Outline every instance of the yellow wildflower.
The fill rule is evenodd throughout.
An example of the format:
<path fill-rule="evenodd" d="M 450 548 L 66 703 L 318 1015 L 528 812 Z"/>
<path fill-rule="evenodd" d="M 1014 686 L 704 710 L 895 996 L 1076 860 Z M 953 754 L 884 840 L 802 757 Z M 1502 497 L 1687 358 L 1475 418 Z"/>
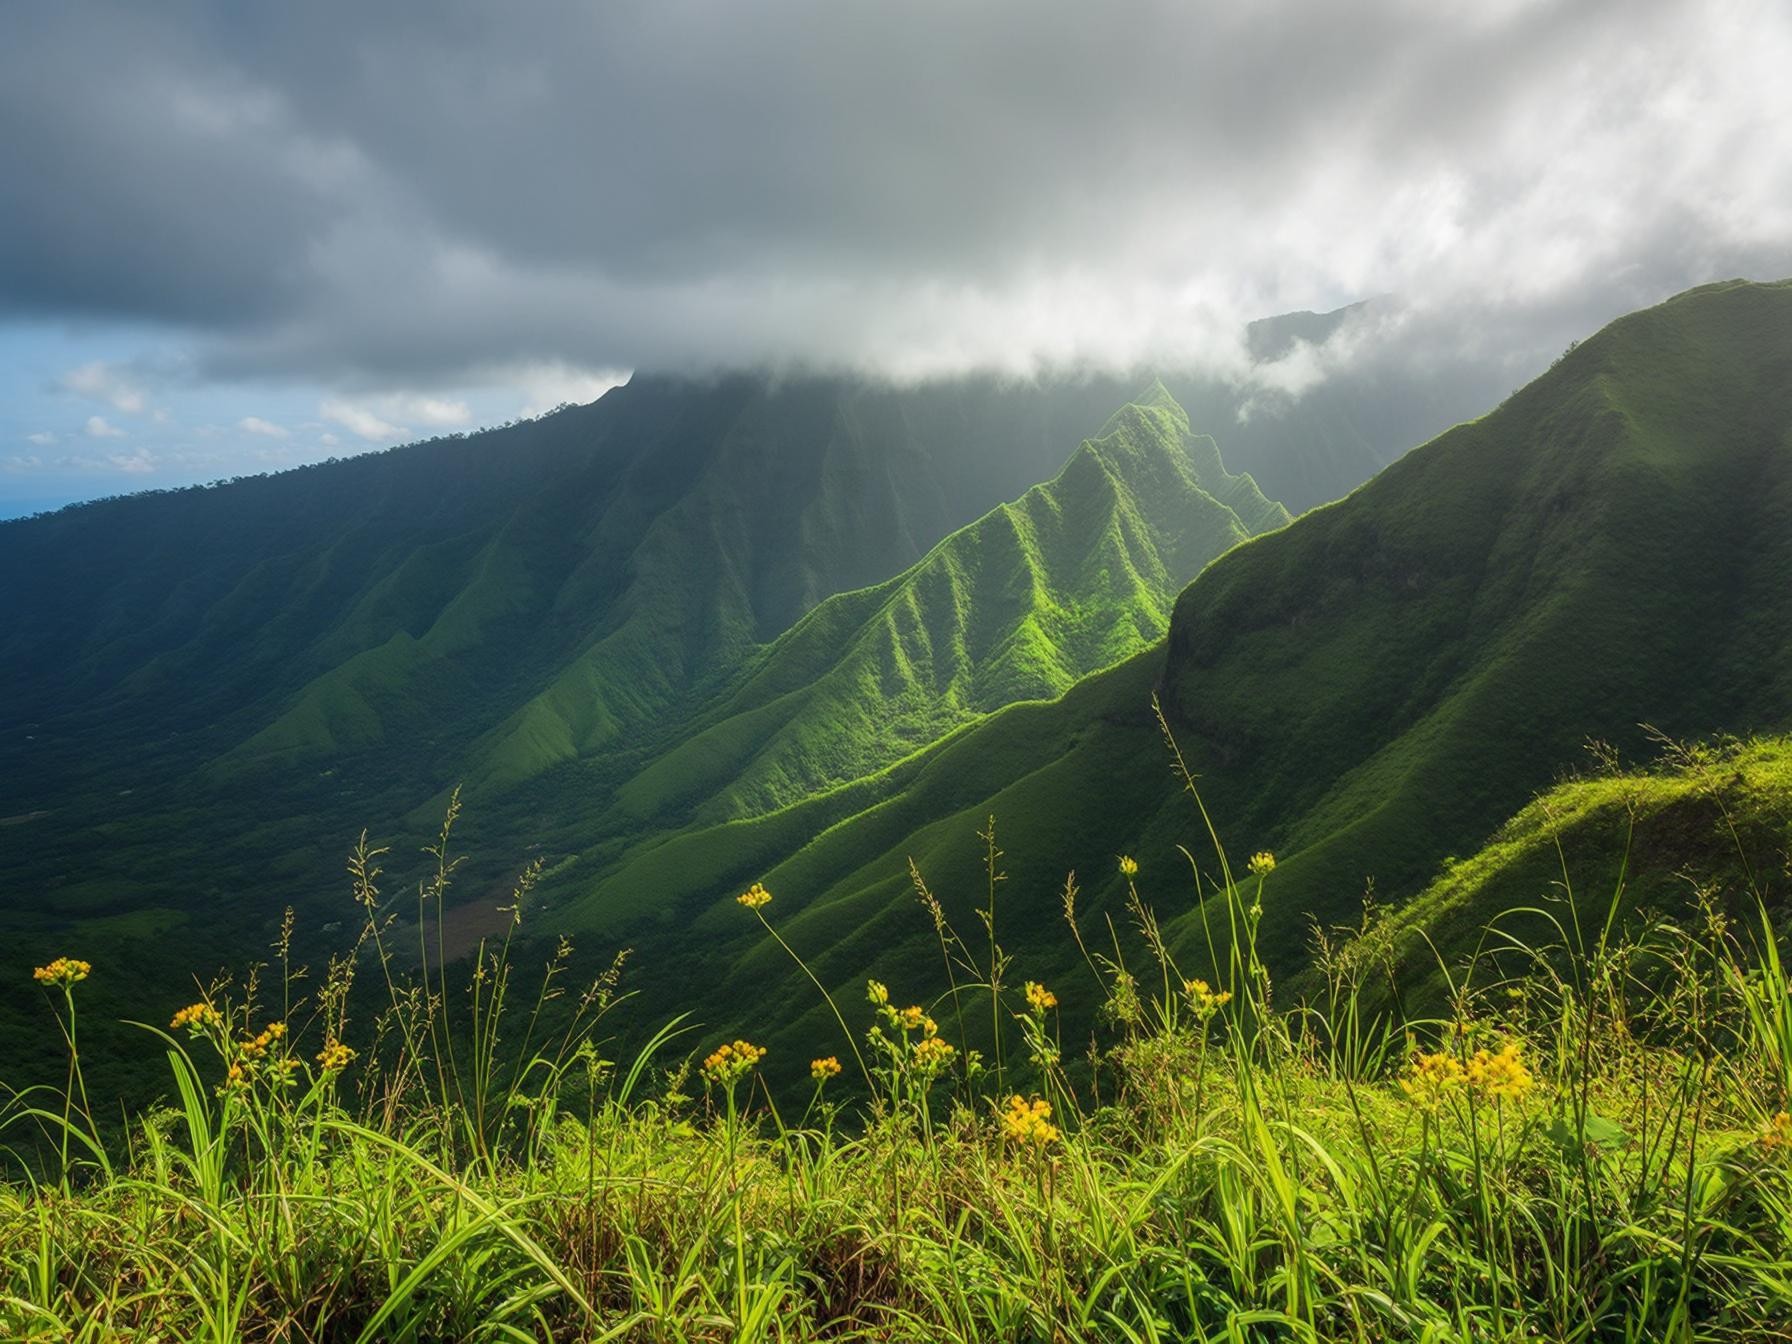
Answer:
<path fill-rule="evenodd" d="M 1253 875 L 1262 876 L 1274 870 L 1276 866 L 1276 860 L 1274 854 L 1268 851 L 1258 851 L 1252 855 L 1248 863 L 1249 872 Z"/>
<path fill-rule="evenodd" d="M 868 980 L 867 1000 L 872 1004 L 881 1006 L 889 1004 L 889 990 L 882 982 L 875 980 Z"/>
<path fill-rule="evenodd" d="M 1058 1000 L 1054 994 L 1038 982 L 1027 981 L 1023 989 L 1030 1009 L 1037 1013 L 1042 1014 L 1048 1010 L 1057 1006 Z"/>
<path fill-rule="evenodd" d="M 1441 1052 L 1421 1053 L 1414 1057 L 1406 1077 L 1400 1080 L 1401 1090 L 1418 1103 L 1429 1106 L 1436 1105 L 1465 1084 L 1466 1074 L 1461 1060 L 1451 1053 Z"/>
<path fill-rule="evenodd" d="M 1464 1071 L 1469 1087 L 1483 1098 L 1491 1100 L 1496 1104 L 1507 1100 L 1516 1101 L 1522 1099 L 1533 1087 L 1533 1078 L 1521 1057 L 1521 1045 L 1516 1041 L 1509 1041 L 1496 1053 L 1479 1048 L 1466 1064 Z"/>
<path fill-rule="evenodd" d="M 753 1069 L 766 1053 L 765 1048 L 740 1040 L 722 1045 L 704 1060 L 702 1070 L 706 1079 L 713 1083 L 731 1085 L 737 1082 Z"/>
<path fill-rule="evenodd" d="M 346 1067 L 356 1057 L 356 1051 L 337 1040 L 329 1040 L 316 1057 L 319 1064 L 327 1072 L 338 1071 Z"/>
<path fill-rule="evenodd" d="M 824 1083 L 842 1072 L 842 1067 L 837 1057 L 830 1056 L 811 1060 L 811 1078 L 818 1083 Z"/>
<path fill-rule="evenodd" d="M 1061 1137 L 1059 1129 L 1049 1121 L 1053 1109 L 1044 1098 L 1035 1098 L 1030 1101 L 1017 1094 L 1010 1097 L 1007 1110 L 1000 1115 L 1005 1138 L 1017 1143 L 1042 1148 Z"/>
<path fill-rule="evenodd" d="M 931 1036 L 916 1043 L 913 1050 L 913 1060 L 916 1067 L 924 1074 L 933 1075 L 948 1067 L 956 1052 L 951 1044 L 935 1036 Z"/>
<path fill-rule="evenodd" d="M 251 1060 L 257 1060 L 263 1057 L 273 1043 L 285 1036 L 287 1030 L 284 1022 L 272 1022 L 256 1036 L 243 1042 L 240 1049 L 244 1057 Z"/>
<path fill-rule="evenodd" d="M 927 1019 L 923 1009 L 917 1005 L 912 1005 L 901 1010 L 898 1017 L 899 1022 L 904 1030 L 915 1030 L 920 1028 Z"/>
<path fill-rule="evenodd" d="M 1119 870 L 1121 874 L 1129 878 L 1135 876 L 1139 870 L 1139 865 L 1133 857 L 1126 855 L 1121 855 L 1118 861 Z"/>
<path fill-rule="evenodd" d="M 1204 979 L 1183 980 L 1183 990 L 1191 1008 L 1198 1017 L 1204 1020 L 1212 1016 L 1217 1009 L 1230 1002 L 1233 996 L 1231 991 L 1214 991 Z"/>
<path fill-rule="evenodd" d="M 174 1015 L 170 1024 L 171 1031 L 186 1028 L 199 1029 L 219 1026 L 223 1020 L 221 1014 L 210 1003 L 198 1002 L 183 1008 Z"/>
<path fill-rule="evenodd" d="M 769 903 L 772 897 L 768 889 L 760 882 L 754 882 L 749 889 L 735 898 L 738 904 L 746 908 L 756 910 Z"/>
<path fill-rule="evenodd" d="M 33 974 L 37 982 L 66 988 L 88 977 L 92 967 L 87 961 L 66 957 L 58 957 L 47 965 L 35 968 Z"/>

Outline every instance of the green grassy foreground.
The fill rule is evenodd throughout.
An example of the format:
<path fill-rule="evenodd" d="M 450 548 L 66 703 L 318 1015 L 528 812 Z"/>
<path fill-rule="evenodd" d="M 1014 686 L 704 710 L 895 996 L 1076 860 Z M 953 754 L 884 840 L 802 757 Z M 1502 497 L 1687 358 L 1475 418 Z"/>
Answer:
<path fill-rule="evenodd" d="M 1313 973 L 1325 988 L 1302 1005 L 1278 1006 L 1256 946 L 1261 911 L 1277 899 L 1273 857 L 1259 854 L 1235 880 L 1220 855 L 1208 954 L 1185 976 L 1140 891 L 1174 886 L 1123 857 L 1129 928 L 1079 912 L 1071 885 L 1062 912 L 1084 973 L 1048 987 L 1002 950 L 1001 884 L 993 856 L 981 931 L 961 939 L 917 873 L 918 920 L 932 918 L 947 994 L 922 1005 L 874 980 L 855 1002 L 826 1000 L 836 1032 L 814 1040 L 809 1099 L 774 1097 L 752 1041 L 722 1041 L 675 1019 L 628 1059 L 607 1057 L 626 1004 L 621 959 L 587 986 L 568 984 L 565 950 L 533 981 L 513 963 L 509 941 L 485 949 L 468 983 L 401 974 L 373 852 L 351 865 L 365 920 L 357 946 L 312 979 L 285 962 L 143 1028 L 143 1051 L 166 1057 L 175 1105 L 140 1119 L 123 1147 L 103 1141 L 80 1072 L 81 997 L 109 968 L 64 958 L 37 971 L 70 1052 L 67 1087 L 16 1096 L 4 1113 L 6 1138 L 39 1174 L 0 1187 L 0 1335 L 49 1340 L 1780 1340 L 1792 1315 L 1792 993 L 1772 919 L 1730 920 L 1712 893 L 1626 933 L 1620 888 L 1557 907 L 1552 939 L 1449 976 L 1449 1009 L 1435 1020 L 1397 1020 L 1374 1011 L 1394 962 L 1377 931 L 1322 942 Z M 736 913 L 781 945 L 773 894 L 754 885 Z M 419 905 L 439 902 L 453 868 L 444 841 Z M 1063 1020 L 1092 1013 L 1101 1024 L 1088 1043 L 1060 1038 Z"/>

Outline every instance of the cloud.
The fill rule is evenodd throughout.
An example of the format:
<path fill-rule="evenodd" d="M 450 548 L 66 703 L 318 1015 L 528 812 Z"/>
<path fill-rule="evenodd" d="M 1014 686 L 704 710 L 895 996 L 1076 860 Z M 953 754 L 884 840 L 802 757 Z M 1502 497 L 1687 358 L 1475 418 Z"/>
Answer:
<path fill-rule="evenodd" d="M 320 404 L 319 413 L 325 420 L 342 426 L 362 439 L 378 442 L 391 442 L 410 435 L 409 429 L 389 423 L 365 408 L 338 399 L 329 399 Z"/>
<path fill-rule="evenodd" d="M 397 418 L 414 421 L 435 428 L 443 428 L 466 425 L 472 420 L 471 412 L 465 401 L 410 394 L 387 397 L 381 403 L 384 412 Z"/>
<path fill-rule="evenodd" d="M 1225 6 L 1055 0 L 920 0 L 899 6 L 697 0 L 619 7 L 550 0 L 520 16 L 470 0 L 367 6 L 340 0 L 247 10 L 218 0 L 154 12 L 120 0 L 13 13 L 0 63 L 0 121 L 34 129 L 0 141 L 0 181 L 35 185 L 8 200 L 8 246 L 0 256 L 0 316 L 108 317 L 186 332 L 198 378 L 308 379 L 329 384 L 371 438 L 463 423 L 446 389 L 525 369 L 699 368 L 738 364 L 849 367 L 908 377 L 974 368 L 1199 361 L 1244 375 L 1239 325 L 1251 317 L 1396 292 L 1402 315 L 1365 329 L 1356 358 L 1392 350 L 1534 363 L 1617 313 L 1719 275 L 1792 273 L 1792 20 L 1782 0 L 1511 0 L 1472 6 L 1280 0 Z M 420 389 L 435 409 L 382 404 L 393 387 Z M 1336 355 L 1285 373 L 1288 384 L 1335 368 Z"/>
<path fill-rule="evenodd" d="M 115 367 L 104 362 L 95 361 L 75 368 L 63 375 L 59 385 L 63 390 L 82 396 L 103 401 L 120 411 L 130 414 L 141 414 L 145 408 L 145 396 Z"/>
<path fill-rule="evenodd" d="M 39 470 L 43 465 L 43 459 L 36 455 L 11 455 L 4 461 L 4 469 L 10 472 L 25 472 Z"/>
<path fill-rule="evenodd" d="M 248 416 L 238 421 L 237 428 L 247 433 L 285 441 L 290 437 L 290 431 L 284 427 L 256 416 Z"/>
<path fill-rule="evenodd" d="M 155 457 L 144 449 L 130 454 L 112 454 L 107 457 L 107 463 L 116 470 L 126 474 L 147 474 L 156 470 L 157 462 Z"/>
<path fill-rule="evenodd" d="M 336 447 L 339 443 L 339 438 L 333 433 L 326 432 L 318 435 L 318 441 L 321 446 L 328 447 Z"/>
<path fill-rule="evenodd" d="M 57 441 L 54 433 L 42 431 L 30 433 L 25 436 L 27 441 L 38 446 L 51 446 Z"/>
<path fill-rule="evenodd" d="M 565 403 L 583 404 L 597 399 L 613 388 L 627 381 L 627 370 L 587 370 L 558 361 L 528 364 L 506 372 L 504 381 L 523 393 L 525 400 L 518 413 L 524 417 L 538 416 Z"/>
<path fill-rule="evenodd" d="M 125 437 L 125 431 L 113 426 L 103 417 L 95 415 L 89 417 L 85 424 L 85 433 L 92 438 L 118 438 Z"/>

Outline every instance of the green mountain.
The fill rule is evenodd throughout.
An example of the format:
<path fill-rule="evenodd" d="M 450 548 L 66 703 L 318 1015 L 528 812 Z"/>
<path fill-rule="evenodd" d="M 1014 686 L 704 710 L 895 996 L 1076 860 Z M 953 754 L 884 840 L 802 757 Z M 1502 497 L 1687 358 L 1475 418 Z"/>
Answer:
<path fill-rule="evenodd" d="M 870 966 L 916 993 L 941 981 L 931 927 L 916 906 L 905 864 L 915 859 L 964 933 L 986 891 L 979 828 L 995 814 L 1007 880 L 1000 887 L 1004 941 L 1033 974 L 1072 975 L 1057 894 L 1068 869 L 1080 874 L 1082 919 L 1124 922 L 1113 855 L 1137 853 L 1144 887 L 1183 953 L 1198 964 L 1205 943 L 1182 843 L 1211 880 L 1203 829 L 1173 775 L 1148 702 L 1156 691 L 1235 865 L 1259 847 L 1281 856 L 1265 899 L 1263 935 L 1272 962 L 1286 973 L 1303 965 L 1312 923 L 1352 922 L 1367 883 L 1394 902 L 1424 891 L 1450 855 L 1473 854 L 1499 825 L 1579 761 L 1591 736 L 1644 755 L 1647 722 L 1679 738 L 1785 727 L 1792 705 L 1792 283 L 1707 286 L 1612 324 L 1492 413 L 1414 451 L 1349 497 L 1223 556 L 1180 596 L 1166 643 L 1078 684 L 1055 702 L 1014 705 L 893 770 L 881 789 L 816 797 L 782 812 L 687 835 L 658 849 L 657 911 L 681 931 L 686 982 L 715 983 L 715 1005 L 752 999 L 754 1020 L 786 1024 L 790 1044 L 826 1029 L 775 948 L 755 939 L 725 898 L 760 877 L 778 894 L 780 926 L 825 978 L 843 984 Z M 599 884 L 560 912 L 566 923 L 628 937 L 651 959 L 657 942 L 615 884 Z"/>
<path fill-rule="evenodd" d="M 1785 727 L 1792 718 L 1792 456 L 1792 284 L 1710 286 L 1610 325 L 1493 412 L 1419 447 L 1344 499 L 1239 545 L 1283 519 L 1248 477 L 1230 476 L 1162 390 L 1116 418 L 1045 487 L 990 496 L 997 476 L 1061 461 L 1088 388 L 1040 392 L 970 384 L 922 393 L 833 383 L 657 382 L 483 443 L 439 445 L 193 496 L 131 501 L 0 528 L 0 558 L 45 580 L 1 613 L 0 663 L 24 691 L 6 707 L 4 929 L 21 962 L 78 934 L 104 957 L 184 939 L 183 964 L 240 963 L 243 928 L 272 932 L 286 901 L 321 935 L 350 912 L 333 880 L 348 836 L 386 821 L 400 886 L 418 866 L 408 855 L 454 780 L 471 784 L 453 946 L 471 947 L 515 866 L 533 854 L 549 865 L 525 928 L 597 949 L 634 946 L 642 1012 L 682 1010 L 772 1037 L 780 1071 L 833 1029 L 806 981 L 731 898 L 754 879 L 778 893 L 770 914 L 825 981 L 846 990 L 870 966 L 910 998 L 942 987 L 939 949 L 907 873 L 913 858 L 961 932 L 973 937 L 989 889 L 983 828 L 997 818 L 997 931 L 1021 973 L 1070 982 L 1061 890 L 1074 869 L 1078 925 L 1091 939 L 1128 938 L 1114 856 L 1130 852 L 1179 952 L 1198 970 L 1207 940 L 1195 897 L 1215 871 L 1150 709 L 1154 692 L 1235 861 L 1262 847 L 1282 858 L 1265 894 L 1264 948 L 1280 973 L 1301 970 L 1312 923 L 1349 922 L 1369 881 L 1384 900 L 1411 901 L 1579 760 L 1588 736 L 1643 755 L 1646 721 L 1681 739 Z M 1438 927 L 1470 927 L 1483 901 L 1435 898 Z"/>
<path fill-rule="evenodd" d="M 623 404 L 578 432 L 570 413 L 524 428 L 538 478 L 528 490 L 509 479 L 454 504 L 457 533 L 404 550 L 405 481 L 331 544 L 254 566 L 223 599 L 157 618 L 175 637 L 101 613 L 117 641 L 153 638 L 162 646 L 97 694 L 73 695 L 13 741 L 65 770 L 15 776 L 9 830 L 29 843 L 0 860 L 10 897 L 0 914 L 25 959 L 75 932 L 103 955 L 149 937 L 185 940 L 198 969 L 240 958 L 290 903 L 314 931 L 340 920 L 340 856 L 362 825 L 396 827 L 402 849 L 422 840 L 456 777 L 464 779 L 486 862 L 468 870 L 470 888 L 502 891 L 506 867 L 529 847 L 547 851 L 562 878 L 603 871 L 640 842 L 690 824 L 753 815 L 862 780 L 1014 699 L 1048 697 L 1157 639 L 1181 585 L 1233 543 L 1289 520 L 1246 476 L 1231 474 L 1162 388 L 1117 415 L 1049 481 L 948 535 L 897 577 L 863 588 L 850 581 L 950 518 L 947 496 L 992 478 L 994 465 L 946 435 L 1000 422 L 989 452 L 1021 462 L 1055 422 L 1032 400 L 1018 417 L 958 389 L 943 401 L 906 396 L 904 416 L 878 419 L 875 397 L 760 387 L 706 389 L 695 443 L 669 438 L 667 409 Z M 171 682 L 202 677 L 203 660 L 244 683 L 240 700 L 210 720 L 189 718 Z M 351 554 L 322 630 L 303 633 L 304 601 Z M 32 535 L 46 559 L 68 561 L 67 537 Z M 475 931 L 492 904 L 475 900 L 454 913 Z M 820 458 L 787 479 L 777 464 L 806 449 Z M 654 516 L 643 500 L 659 485 L 671 501 Z M 625 440 L 637 413 L 658 436 Z M 664 458 L 687 455 L 678 480 Z M 416 472 L 404 453 L 387 470 Z M 848 590 L 812 601 L 830 581 Z"/>
<path fill-rule="evenodd" d="M 983 715 L 1015 701 L 1053 698 L 1084 676 L 1133 654 L 1163 633 L 1176 594 L 1207 562 L 1242 540 L 1290 521 L 1285 509 L 1263 497 L 1249 476 L 1228 475 L 1211 438 L 1191 435 L 1185 414 L 1159 385 L 1144 404 L 1128 406 L 1079 449 L 1056 477 L 945 539 L 913 567 L 882 584 L 829 598 L 782 636 L 680 743 L 629 781 L 618 794 L 626 814 L 645 819 L 664 817 L 702 797 L 694 817 L 709 822 L 774 810 L 887 766 Z"/>

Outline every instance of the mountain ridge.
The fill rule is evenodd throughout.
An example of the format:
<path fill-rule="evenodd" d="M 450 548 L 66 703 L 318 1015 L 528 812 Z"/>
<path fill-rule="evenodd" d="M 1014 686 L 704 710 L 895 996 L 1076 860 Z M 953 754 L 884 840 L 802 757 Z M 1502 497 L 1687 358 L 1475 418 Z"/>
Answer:
<path fill-rule="evenodd" d="M 1137 854 L 1154 897 L 1169 882 L 1185 893 L 1160 910 L 1166 933 L 1186 956 L 1203 961 L 1205 934 L 1176 845 L 1204 856 L 1205 833 L 1172 774 L 1149 704 L 1155 690 L 1236 866 L 1259 847 L 1280 854 L 1264 913 L 1263 942 L 1279 974 L 1300 970 L 1312 925 L 1351 922 L 1370 881 L 1383 901 L 1418 894 L 1448 855 L 1469 853 L 1576 759 L 1590 734 L 1639 751 L 1645 719 L 1680 738 L 1785 728 L 1792 716 L 1792 467 L 1792 282 L 1711 286 L 1613 323 L 1490 414 L 1439 436 L 1347 497 L 1228 552 L 1181 593 L 1166 641 L 1044 703 L 1014 705 L 906 763 L 902 779 L 849 814 L 832 799 L 663 851 L 662 904 L 704 935 L 703 971 L 721 980 L 718 1002 L 750 985 L 803 1031 L 823 1029 L 799 981 L 778 979 L 777 952 L 730 928 L 729 887 L 757 879 L 786 894 L 780 923 L 824 979 L 863 972 L 930 985 L 937 972 L 906 872 L 912 858 L 963 932 L 986 888 L 978 832 L 994 814 L 1007 855 L 1008 951 L 1038 958 L 1030 974 L 1073 975 L 1053 934 L 1066 869 L 1081 875 L 1078 909 L 1126 925 L 1114 853 Z M 615 930 L 601 886 L 564 909 L 573 926 Z"/>

